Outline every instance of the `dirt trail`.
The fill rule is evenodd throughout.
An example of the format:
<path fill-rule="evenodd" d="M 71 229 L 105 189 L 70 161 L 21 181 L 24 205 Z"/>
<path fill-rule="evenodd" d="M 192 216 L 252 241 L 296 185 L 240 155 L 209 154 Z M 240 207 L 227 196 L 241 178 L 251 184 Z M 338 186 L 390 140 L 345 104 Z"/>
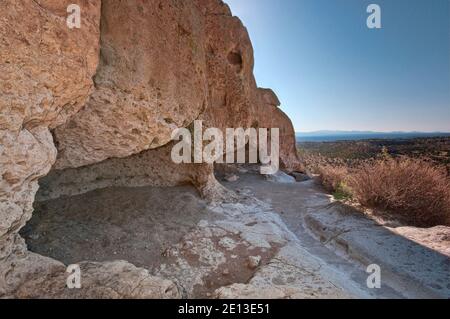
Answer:
<path fill-rule="evenodd" d="M 180 288 L 184 297 L 259 298 L 359 298 L 450 297 L 450 258 L 414 243 L 337 204 L 331 204 L 329 197 L 310 181 L 302 183 L 282 183 L 267 181 L 260 175 L 249 172 L 239 175 L 239 181 L 232 183 L 224 182 L 225 186 L 236 191 L 241 197 L 240 202 L 211 205 L 201 200 L 192 187 L 158 188 L 151 187 L 135 188 L 108 188 L 73 197 L 65 197 L 36 204 L 36 212 L 22 233 L 32 251 L 71 264 L 86 260 L 93 261 L 125 260 L 149 270 L 152 274 L 173 280 Z M 366 267 L 374 262 L 382 267 L 382 289 L 368 289 Z"/>
<path fill-rule="evenodd" d="M 330 197 L 312 180 L 301 183 L 277 183 L 266 181 L 256 174 L 244 174 L 236 183 L 225 183 L 227 187 L 240 191 L 244 190 L 256 197 L 271 204 L 274 209 L 282 218 L 288 227 L 297 237 L 302 247 L 313 255 L 323 260 L 330 266 L 348 275 L 361 290 L 368 292 L 370 296 L 383 297 L 432 298 L 450 298 L 450 258 L 442 253 L 431 249 L 400 235 L 393 229 L 383 227 L 368 219 L 364 215 L 352 208 L 338 202 L 332 202 Z M 382 288 L 367 291 L 366 282 L 368 274 L 364 271 L 372 264 L 380 265 L 382 272 Z"/>

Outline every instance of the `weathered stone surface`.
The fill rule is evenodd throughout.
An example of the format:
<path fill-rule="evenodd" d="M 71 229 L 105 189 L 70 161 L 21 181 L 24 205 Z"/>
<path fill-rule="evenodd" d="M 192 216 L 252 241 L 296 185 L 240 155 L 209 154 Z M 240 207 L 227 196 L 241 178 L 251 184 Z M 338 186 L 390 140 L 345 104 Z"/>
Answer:
<path fill-rule="evenodd" d="M 257 88 L 256 82 L 253 73 L 254 64 L 253 49 L 247 30 L 237 17 L 233 17 L 227 8 L 220 5 L 215 0 L 204 0 L 200 1 L 207 8 L 206 31 L 209 36 L 207 46 L 207 66 L 210 101 L 209 106 L 201 117 L 207 127 L 220 128 L 224 133 L 226 128 L 280 128 L 280 156 L 282 168 L 291 171 L 305 171 L 299 160 L 296 147 L 295 131 L 291 121 L 287 115 L 279 109 L 281 103 L 275 93 L 269 89 Z"/>
<path fill-rule="evenodd" d="M 450 227 L 444 226 L 439 226 L 430 228 L 403 227 L 393 228 L 392 230 L 396 233 L 433 250 L 437 251 L 446 256 L 450 257 Z"/>
<path fill-rule="evenodd" d="M 295 130 L 289 117 L 279 108 L 280 102 L 277 96 L 272 90 L 259 88 L 259 102 L 257 111 L 255 115 L 259 127 L 266 128 L 280 128 L 280 160 L 281 168 L 289 172 L 297 171 L 300 172 L 304 172 L 304 168 L 299 159 L 298 156 L 296 143 Z"/>
<path fill-rule="evenodd" d="M 131 3 L 123 4 L 104 2 L 102 20 L 102 57 L 96 78 L 96 89 L 85 109 L 72 118 L 70 122 L 56 130 L 59 158 L 56 168 L 78 167 L 96 163 L 109 158 L 121 158 L 167 144 L 173 128 L 186 126 L 198 116 L 205 122 L 205 127 L 229 128 L 258 126 L 261 118 L 264 127 L 279 127 L 281 131 L 282 166 L 289 170 L 299 169 L 298 160 L 296 153 L 294 131 L 288 118 L 277 107 L 280 101 L 271 90 L 257 88 L 253 73 L 253 49 L 247 31 L 238 18 L 232 16 L 228 6 L 217 0 L 198 0 L 190 5 L 186 4 L 159 8 L 152 3 L 146 4 L 141 8 Z M 173 166 L 167 155 L 165 161 L 159 163 L 160 181 L 179 179 L 178 184 L 186 181 L 182 172 L 187 169 L 179 167 L 180 175 L 168 173 L 161 163 Z M 177 33 L 173 29 L 173 25 L 160 22 L 169 16 L 178 23 Z M 196 50 L 188 50 L 183 40 L 186 35 L 195 46 Z M 161 37 L 170 39 L 180 37 L 183 41 L 170 41 L 161 46 Z M 200 106 L 183 110 L 172 106 L 177 104 Z M 168 35 L 151 32 L 156 28 L 168 29 Z M 160 158 L 160 154 L 168 152 L 158 150 L 146 156 Z M 160 88 L 167 84 L 168 91 L 161 95 Z M 181 53 L 168 60 L 167 55 L 173 56 L 173 51 Z M 136 16 L 140 18 L 129 21 L 125 17 Z M 170 86 L 167 81 L 167 73 L 174 84 Z M 153 79 L 150 83 L 146 82 L 150 73 Z M 123 24 L 128 25 L 127 32 L 123 32 Z M 179 34 L 180 24 L 185 32 Z M 187 170 L 193 170 L 188 164 Z"/>
<path fill-rule="evenodd" d="M 450 281 L 450 258 L 443 252 L 438 252 L 448 246 L 448 242 L 445 238 L 446 228 L 417 231 L 414 235 L 409 232 L 407 228 L 401 228 L 397 231 L 379 225 L 373 220 L 367 218 L 360 212 L 353 208 L 337 202 L 305 216 L 305 226 L 326 245 L 336 252 L 342 253 L 349 258 L 359 261 L 366 265 L 376 264 L 380 266 L 385 277 L 390 277 L 392 286 L 409 298 L 426 298 L 431 296 L 435 298 L 447 298 L 450 294 L 450 286 L 446 284 Z M 429 240 L 425 234 L 432 235 L 437 242 L 431 246 Z M 405 236 L 398 236 L 404 232 Z"/>
<path fill-rule="evenodd" d="M 198 0 L 198 7 L 190 8 L 197 14 L 204 15 L 196 18 L 203 21 L 204 34 L 192 32 L 192 40 L 198 46 L 207 49 L 198 51 L 194 61 L 206 69 L 200 73 L 205 77 L 197 77 L 198 81 L 180 81 L 194 92 L 200 92 L 197 84 L 204 80 L 208 90 L 205 104 L 206 109 L 200 116 L 206 127 L 229 128 L 257 126 L 255 111 L 260 107 L 260 98 L 275 108 L 269 109 L 264 105 L 264 111 L 278 112 L 276 106 L 279 102 L 271 90 L 260 90 L 267 93 L 260 96 L 253 74 L 253 51 L 247 31 L 238 18 L 232 16 L 228 6 L 217 0 Z M 153 138 L 156 131 L 151 125 L 134 117 L 135 107 L 127 110 L 127 106 L 107 103 L 102 99 L 98 105 L 91 105 L 97 93 L 112 84 L 116 85 L 118 81 L 128 87 L 135 77 L 141 78 L 134 73 L 142 73 L 142 77 L 152 73 L 150 67 L 172 71 L 171 66 L 186 63 L 183 59 L 169 62 L 164 58 L 167 54 L 152 50 L 149 57 L 165 59 L 159 63 L 151 64 L 146 72 L 127 69 L 128 65 L 122 63 L 123 58 L 114 63 L 117 57 L 109 58 L 113 61 L 107 64 L 102 60 L 96 77 L 97 89 L 86 108 L 76 116 L 68 124 L 57 129 L 56 135 L 60 152 L 60 157 L 56 168 L 73 167 L 97 162 L 110 157 L 124 157 L 148 148 L 150 142 L 147 138 Z M 119 160 L 113 159 L 79 171 L 56 172 L 42 184 L 50 192 L 62 192 L 61 182 L 67 187 L 67 180 L 77 188 L 91 190 L 97 187 L 105 187 L 113 185 L 135 185 L 172 186 L 190 182 L 198 187 L 205 196 L 217 198 L 221 188 L 217 186 L 212 169 L 207 165 L 175 165 L 170 159 L 170 144 L 161 148 L 145 151 L 140 154 Z M 137 44 L 128 42 L 129 37 L 116 39 L 115 31 L 106 29 L 102 35 L 102 47 L 120 46 L 125 45 L 132 48 Z M 136 144 L 125 140 L 129 138 L 126 132 L 136 130 L 143 143 Z M 160 118 L 166 104 L 144 109 Z M 109 10 L 104 8 L 103 17 L 106 21 L 120 19 Z M 146 36 L 148 31 L 142 31 L 133 24 L 130 31 L 140 37 Z M 128 59 L 141 58 L 137 49 L 133 50 L 130 58 L 128 51 L 120 52 Z M 160 41 L 160 35 L 151 34 L 144 40 L 150 43 Z M 191 102 L 198 98 L 204 99 L 204 95 L 195 93 L 195 97 L 180 95 L 180 98 L 190 98 Z M 133 14 L 125 3 L 120 17 Z M 195 110 L 188 114 L 180 114 L 178 109 L 177 114 L 179 118 L 189 118 L 189 114 L 196 115 Z M 189 124 L 190 120 L 173 123 L 180 127 Z M 141 92 L 152 91 L 153 87 L 147 85 Z M 126 135 L 110 135 L 111 129 Z M 163 79 L 156 78 L 154 84 L 158 87 Z M 157 11 L 158 19 L 164 18 L 164 14 Z M 153 7 L 148 7 L 145 12 L 154 12 Z M 168 141 L 164 138 L 157 138 L 164 144 Z M 146 103 L 138 102 L 137 109 Z M 266 121 L 266 125 L 279 124 Z M 192 80 L 197 78 L 188 72 Z M 271 114 L 267 114 L 265 118 L 272 118 Z M 142 125 L 146 126 L 145 130 L 139 129 Z M 174 125 L 170 125 L 166 128 L 174 129 Z M 148 28 L 153 29 L 155 25 L 151 24 Z M 169 137 L 169 129 L 164 134 Z M 113 95 L 121 94 L 114 90 Z M 126 125 L 127 129 L 123 129 L 122 125 Z M 163 24 L 167 29 L 171 27 Z"/>
<path fill-rule="evenodd" d="M 124 1 L 106 0 L 102 2 L 101 56 L 100 63 L 95 79 L 96 88 L 85 108 L 67 123 L 56 130 L 56 136 L 59 152 L 57 168 L 78 167 L 99 162 L 109 158 L 126 157 L 145 150 L 157 148 L 168 143 L 175 128 L 188 126 L 207 106 L 206 64 L 204 46 L 205 31 L 202 14 L 193 1 Z"/>
<path fill-rule="evenodd" d="M 0 123 L 0 242 L 1 258 L 11 250 L 7 246 L 11 244 L 14 235 L 30 217 L 38 179 L 49 171 L 56 158 L 56 151 L 49 129 L 62 124 L 83 106 L 93 86 L 92 79 L 97 66 L 99 42 L 100 1 L 90 1 L 84 0 L 79 2 L 84 13 L 83 28 L 71 31 L 66 24 L 66 8 L 70 1 L 14 1 L 6 0 L 0 2 L 0 9 L 2 16 L 0 23 Z"/>
<path fill-rule="evenodd" d="M 240 284 L 235 284 L 230 286 L 221 288 L 215 291 L 213 297 L 217 299 L 230 299 L 228 300 L 237 299 L 260 299 L 264 300 L 273 299 L 295 299 L 297 293 L 300 295 L 299 290 L 293 288 L 287 289 L 283 287 L 258 287 L 250 285 Z"/>
<path fill-rule="evenodd" d="M 29 129 L 39 126 L 54 128 L 63 123 L 84 105 L 93 85 L 92 77 L 97 69 L 99 45 L 100 1 L 83 0 L 78 2 L 83 13 L 83 24 L 81 29 L 69 29 L 66 24 L 66 8 L 72 1 L 41 0 L 37 1 L 21 1 L 5 0 L 0 3 L 2 15 L 0 26 L 0 48 L 1 52 L 0 59 L 1 100 L 0 129 L 9 130 L 17 134 L 22 129 Z"/>
<path fill-rule="evenodd" d="M 261 256 L 250 256 L 248 259 L 248 267 L 252 268 L 250 269 L 255 269 L 260 265 L 261 261 Z"/>
<path fill-rule="evenodd" d="M 38 179 L 47 174 L 56 161 L 53 172 L 42 183 L 41 199 L 69 196 L 108 186 L 173 186 L 187 183 L 195 185 L 204 197 L 212 200 L 235 199 L 235 195 L 216 182 L 213 165 L 175 165 L 170 158 L 172 130 L 178 127 L 187 127 L 196 119 L 203 119 L 207 127 L 229 128 L 244 127 L 282 127 L 282 165 L 289 170 L 295 170 L 297 163 L 292 124 L 278 108 L 279 101 L 271 91 L 258 89 L 253 74 L 253 51 L 247 31 L 238 18 L 233 17 L 228 7 L 221 0 L 169 1 L 147 1 L 81 0 L 82 28 L 70 30 L 66 24 L 66 8 L 72 2 L 51 0 L 19 1 L 5 0 L 0 3 L 0 10 L 5 13 L 0 20 L 0 202 L 0 297 L 36 298 L 97 297 L 107 298 L 178 297 L 178 292 L 171 282 L 149 276 L 148 272 L 123 262 L 101 264 L 81 263 L 88 288 L 75 292 L 65 290 L 65 266 L 57 261 L 28 252 L 17 233 L 31 217 L 34 198 L 38 188 Z M 254 234 L 244 234 L 246 242 L 258 242 Z M 261 242 L 271 248 L 268 239 Z M 261 108 L 265 112 L 260 118 Z"/>
<path fill-rule="evenodd" d="M 111 299 L 134 298 L 157 299 L 175 299 L 181 296 L 177 287 L 173 282 L 157 277 L 151 276 L 147 270 L 136 267 L 124 261 L 109 262 L 103 263 L 82 262 L 78 264 L 81 272 L 81 289 L 68 289 L 66 285 L 69 274 L 65 265 L 52 259 L 41 256 L 27 251 L 25 244 L 22 239 L 16 236 L 13 253 L 0 263 L 0 298 L 6 297 L 23 298 L 52 298 L 63 299 L 68 298 L 73 299 L 100 298 Z"/>
<path fill-rule="evenodd" d="M 256 82 L 253 73 L 254 62 L 253 49 L 248 32 L 237 17 L 233 17 L 228 7 L 219 1 L 211 0 L 198 0 L 199 4 L 205 8 L 205 29 L 208 37 L 205 45 L 208 77 L 208 84 L 210 100 L 209 106 L 201 117 L 206 122 L 204 126 L 218 128 L 225 132 L 225 128 L 251 127 L 253 123 L 254 111 L 258 104 L 258 98 Z"/>
<path fill-rule="evenodd" d="M 31 248 L 44 255 L 50 255 L 69 264 L 82 260 L 104 261 L 112 257 L 126 260 L 145 268 L 158 277 L 170 278 L 180 287 L 184 297 L 190 298 L 209 297 L 220 287 L 244 283 L 250 285 L 237 293 L 236 298 L 244 298 L 250 295 L 245 291 L 253 289 L 254 297 L 265 294 L 264 298 L 281 298 L 346 297 L 349 288 L 335 277 L 323 273 L 326 263 L 318 260 L 296 244 L 296 239 L 271 207 L 254 199 L 241 197 L 238 203 L 224 203 L 216 205 L 209 205 L 200 199 L 192 187 L 157 188 L 153 187 L 131 188 L 120 187 L 98 190 L 83 195 L 42 202 L 37 205 L 37 212 L 23 234 Z M 285 184 L 266 183 L 263 177 L 255 174 L 255 178 L 272 192 Z M 244 180 L 249 176 L 241 175 Z"/>
<path fill-rule="evenodd" d="M 72 196 L 107 187 L 137 187 L 144 186 L 167 187 L 189 184 L 195 185 L 202 195 L 209 200 L 217 200 L 224 197 L 228 198 L 232 197 L 231 192 L 226 190 L 214 177 L 213 166 L 206 164 L 189 164 L 177 165 L 171 160 L 172 142 L 166 146 L 153 150 L 146 151 L 126 158 L 111 159 L 100 163 L 75 169 L 55 170 L 40 181 L 41 189 L 37 197 L 39 201 L 58 198 L 62 196 Z"/>
<path fill-rule="evenodd" d="M 31 216 L 34 197 L 38 187 L 37 181 L 39 177 L 45 175 L 50 169 L 56 157 L 56 150 L 53 145 L 52 136 L 46 127 L 39 127 L 30 131 L 26 130 L 22 130 L 16 135 L 10 132 L 6 132 L 2 137 L 0 165 L 0 247 L 6 243 L 3 242 L 6 237 L 11 236 L 21 228 Z"/>
<path fill-rule="evenodd" d="M 297 182 L 305 182 L 311 179 L 311 177 L 304 173 L 294 172 L 290 175 L 293 176 Z"/>
<path fill-rule="evenodd" d="M 224 180 L 228 182 L 235 182 L 240 178 L 236 175 L 227 175 L 229 176 L 225 176 Z"/>
<path fill-rule="evenodd" d="M 296 183 L 296 182 L 295 178 L 281 171 L 279 171 L 276 173 L 271 175 L 267 175 L 265 176 L 267 180 L 276 183 Z"/>

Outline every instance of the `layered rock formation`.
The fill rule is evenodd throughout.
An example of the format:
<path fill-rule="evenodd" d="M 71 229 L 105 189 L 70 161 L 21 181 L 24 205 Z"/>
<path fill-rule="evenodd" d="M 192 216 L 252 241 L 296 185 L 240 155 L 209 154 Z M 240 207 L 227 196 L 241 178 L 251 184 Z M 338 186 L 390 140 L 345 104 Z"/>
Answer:
<path fill-rule="evenodd" d="M 66 24 L 66 9 L 71 1 L 41 0 L 16 1 L 7 0 L 0 2 L 0 9 L 4 14 L 0 22 L 0 167 L 0 296 L 54 296 L 62 291 L 57 281 L 62 264 L 28 252 L 17 234 L 31 216 L 38 180 L 54 168 L 43 196 L 51 197 L 75 193 L 112 185 L 161 185 L 170 186 L 186 183 L 193 183 L 205 197 L 220 198 L 226 191 L 218 185 L 210 165 L 176 165 L 170 160 L 171 134 L 176 127 L 188 127 L 196 119 L 203 119 L 207 127 L 279 127 L 281 131 L 281 161 L 286 170 L 300 170 L 295 151 L 295 139 L 290 121 L 278 108 L 279 103 L 273 92 L 258 89 L 253 74 L 253 52 L 248 33 L 238 18 L 232 16 L 228 6 L 218 0 L 175 1 L 148 1 L 80 0 L 83 26 L 79 29 L 69 29 Z M 135 296 L 126 293 L 127 289 L 143 279 L 140 275 L 131 277 L 124 291 L 113 294 L 85 292 L 85 296 Z M 101 272 L 108 265 L 90 265 L 91 272 Z M 173 297 L 178 295 L 168 288 L 160 297 Z M 148 297 L 153 291 L 142 287 L 141 296 Z M 36 288 L 41 280 L 46 280 L 45 291 Z M 28 281 L 27 287 L 28 295 L 24 293 L 24 280 Z M 120 274 L 122 267 L 112 267 Z M 38 273 L 47 274 L 38 279 Z"/>

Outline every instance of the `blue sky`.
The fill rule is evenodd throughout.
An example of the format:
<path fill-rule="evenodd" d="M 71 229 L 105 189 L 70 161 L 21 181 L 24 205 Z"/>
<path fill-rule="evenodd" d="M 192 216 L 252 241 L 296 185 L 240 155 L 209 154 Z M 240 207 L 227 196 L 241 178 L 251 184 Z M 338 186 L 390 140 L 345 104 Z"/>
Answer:
<path fill-rule="evenodd" d="M 282 108 L 291 118 L 297 131 L 337 130 L 412 131 L 450 131 L 450 0 L 225 0 L 231 7 L 233 14 L 239 16 L 249 30 L 255 51 L 255 74 L 259 87 L 271 87 L 278 95 L 282 103 Z M 369 14 L 365 11 L 370 3 L 380 4 L 382 15 L 382 30 L 371 30 L 367 28 L 366 21 Z"/>

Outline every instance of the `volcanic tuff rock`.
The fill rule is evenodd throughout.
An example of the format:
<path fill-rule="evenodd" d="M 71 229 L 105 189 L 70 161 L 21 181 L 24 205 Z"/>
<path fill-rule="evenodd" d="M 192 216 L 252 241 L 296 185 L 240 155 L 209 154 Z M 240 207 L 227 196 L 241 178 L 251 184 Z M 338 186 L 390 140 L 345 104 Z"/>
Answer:
<path fill-rule="evenodd" d="M 204 128 L 215 127 L 222 129 L 237 127 L 281 128 L 281 166 L 289 171 L 302 169 L 297 157 L 293 127 L 289 119 L 278 107 L 280 103 L 274 92 L 268 89 L 258 89 L 253 74 L 253 49 L 247 31 L 238 18 L 232 16 L 229 8 L 220 1 L 212 0 L 199 0 L 185 4 L 178 3 L 160 7 L 151 5 L 143 11 L 136 9 L 136 5 L 115 3 L 111 5 L 117 10 L 108 9 L 108 1 L 104 2 L 102 12 L 102 52 L 99 70 L 95 78 L 96 89 L 87 106 L 65 125 L 58 128 L 55 134 L 60 154 L 54 171 L 42 183 L 48 196 L 54 198 L 56 194 L 78 194 L 98 187 L 135 185 L 174 186 L 188 182 L 194 184 L 205 197 L 222 198 L 223 189 L 212 176 L 213 169 L 211 165 L 173 164 L 170 155 L 172 144 L 167 144 L 173 128 L 187 126 L 196 118 L 204 121 Z M 174 40 L 175 52 L 185 50 L 166 59 L 173 50 L 169 43 L 161 42 L 168 35 L 155 34 L 149 30 L 165 28 L 173 31 L 174 20 L 178 26 L 184 26 L 180 36 L 182 40 L 188 35 L 191 41 L 189 47 Z M 160 94 L 160 87 L 165 85 L 170 88 L 190 88 L 196 94 Z M 181 98 L 184 105 L 197 105 L 202 102 L 202 108 L 187 108 L 186 113 L 173 109 L 170 103 L 179 104 Z M 140 68 L 128 69 L 129 64 L 139 66 L 141 46 L 147 48 L 149 57 Z M 123 33 L 124 17 L 135 14 L 140 11 L 138 20 L 130 22 L 125 37 Z M 123 99 L 124 104 L 116 105 L 117 96 L 122 102 L 123 90 L 117 88 L 121 85 L 131 89 Z M 186 63 L 190 66 L 181 75 L 188 78 L 173 76 L 167 77 L 167 73 L 177 75 Z M 157 19 L 169 19 L 172 23 L 146 21 L 156 14 Z M 136 101 L 136 90 L 148 96 L 146 100 Z M 102 92 L 98 103 L 94 102 L 98 92 L 107 90 L 110 94 L 107 99 Z M 121 50 L 121 56 L 114 55 L 110 49 L 116 46 Z M 145 19 L 148 29 L 142 30 L 140 19 Z M 160 124 L 158 129 L 152 129 L 153 120 Z M 136 82 L 145 83 L 144 87 L 129 85 Z M 139 38 L 141 42 L 133 42 L 128 38 Z M 162 99 L 165 95 L 169 98 L 165 103 Z M 189 15 L 178 13 L 188 11 Z M 159 71 L 150 72 L 151 68 Z"/>
<path fill-rule="evenodd" d="M 253 49 L 247 32 L 238 18 L 233 17 L 227 5 L 219 0 L 174 1 L 149 1 L 79 0 L 82 16 L 82 28 L 70 30 L 66 24 L 66 9 L 71 0 L 31 0 L 21 1 L 5 0 L 0 2 L 1 17 L 0 22 L 0 125 L 0 296 L 39 296 L 38 281 L 28 280 L 37 276 L 36 269 L 56 278 L 62 264 L 28 252 L 18 233 L 32 215 L 32 206 L 38 187 L 38 180 L 54 168 L 46 184 L 56 186 L 43 190 L 52 198 L 55 189 L 62 193 L 80 192 L 117 183 L 175 185 L 188 182 L 194 184 L 205 197 L 222 198 L 227 192 L 214 178 L 212 165 L 184 165 L 176 168 L 170 158 L 170 142 L 172 130 L 177 127 L 187 127 L 196 119 L 203 119 L 208 127 L 281 127 L 281 164 L 290 171 L 299 168 L 291 122 L 278 108 L 278 99 L 270 91 L 258 89 L 253 74 Z M 50 282 L 45 296 L 61 289 Z M 133 283 L 142 281 L 142 276 L 131 276 Z M 99 264 L 99 272 L 111 266 Z M 118 291 L 115 297 L 131 295 Z M 23 286 L 26 279 L 35 286 Z M 140 295 L 149 296 L 150 288 Z M 66 177 L 72 181 L 59 184 Z"/>
<path fill-rule="evenodd" d="M 205 50 L 204 46 L 205 32 L 202 14 L 194 1 L 125 1 L 103 0 L 101 20 L 101 52 L 100 63 L 94 79 L 96 88 L 84 110 L 76 115 L 65 125 L 58 128 L 55 135 L 59 146 L 58 168 L 78 167 L 99 162 L 112 157 L 126 157 L 140 152 L 144 150 L 157 148 L 166 144 L 171 140 L 172 131 L 178 127 L 185 127 L 195 120 L 205 108 L 207 104 L 207 93 Z"/>
<path fill-rule="evenodd" d="M 38 178 L 48 173 L 56 158 L 56 150 L 50 130 L 65 123 L 69 117 L 77 113 L 84 105 L 93 87 L 92 78 L 97 66 L 99 47 L 100 1 L 79 1 L 80 5 L 85 13 L 84 27 L 75 33 L 66 27 L 66 9 L 70 1 L 41 0 L 37 1 L 20 1 L 6 0 L 0 2 L 1 17 L 0 24 L 0 133 L 0 295 L 19 282 L 12 282 L 18 275 L 13 273 L 4 260 L 12 253 L 14 244 L 17 240 L 17 233 L 31 216 L 34 197 L 38 187 Z"/>
<path fill-rule="evenodd" d="M 298 156 L 296 143 L 295 130 L 289 117 L 279 108 L 280 102 L 275 93 L 270 89 L 266 89 L 258 88 L 259 101 L 257 111 L 255 116 L 257 121 L 258 121 L 259 127 L 266 128 L 280 128 L 280 163 L 282 168 L 291 172 L 295 171 L 302 172 L 304 171 L 304 167 L 300 162 Z"/>
<path fill-rule="evenodd" d="M 187 126 L 197 119 L 203 120 L 205 127 L 214 127 L 222 129 L 240 127 L 279 127 L 282 131 L 284 165 L 289 168 L 295 164 L 296 159 L 294 131 L 289 119 L 278 109 L 279 102 L 272 90 L 258 90 L 253 74 L 253 49 L 247 31 L 238 18 L 232 16 L 228 7 L 219 1 L 213 0 L 154 2 L 144 5 L 137 4 L 132 1 L 121 2 L 105 0 L 102 7 L 101 59 L 95 79 L 96 88 L 85 108 L 64 125 L 56 129 L 55 134 L 59 152 L 56 168 L 80 167 L 100 162 L 110 158 L 123 158 L 146 150 L 158 148 L 169 143 L 174 128 Z"/>

